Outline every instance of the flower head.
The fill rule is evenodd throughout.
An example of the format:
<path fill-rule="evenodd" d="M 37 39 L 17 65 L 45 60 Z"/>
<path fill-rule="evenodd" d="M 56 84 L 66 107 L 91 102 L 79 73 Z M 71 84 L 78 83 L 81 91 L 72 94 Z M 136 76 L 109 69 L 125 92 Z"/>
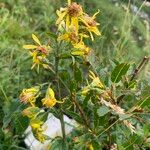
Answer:
<path fill-rule="evenodd" d="M 46 94 L 45 98 L 42 99 L 43 106 L 44 104 L 45 106 L 50 108 L 51 107 L 52 107 L 56 104 L 57 100 L 56 100 L 54 91 L 50 88 L 48 88 L 46 92 Z"/>
<path fill-rule="evenodd" d="M 49 46 L 43 45 L 42 45 L 40 41 L 36 35 L 32 34 L 32 38 L 36 44 L 37 45 L 24 45 L 23 48 L 30 50 L 30 53 L 33 58 L 33 64 L 32 68 L 33 68 L 37 65 L 40 66 L 38 65 L 43 64 L 44 57 L 45 59 L 48 54 L 50 49 L 50 48 Z"/>
<path fill-rule="evenodd" d="M 44 123 L 44 122 L 40 120 L 35 118 L 36 119 L 32 119 L 30 122 L 30 125 L 32 129 L 33 133 L 36 139 L 37 138 L 42 144 L 46 139 L 46 137 L 43 133 L 44 129 L 43 131 L 42 126 Z"/>
<path fill-rule="evenodd" d="M 44 105 L 49 108 L 54 107 L 52 106 L 56 105 L 56 103 L 63 103 L 63 101 L 57 101 L 55 97 L 55 94 L 52 88 L 48 87 L 48 89 L 47 89 L 45 98 L 42 99 L 42 101 L 43 105 Z"/>
<path fill-rule="evenodd" d="M 80 18 L 81 22 L 85 25 L 85 30 L 89 32 L 91 37 L 92 41 L 94 40 L 93 34 L 92 33 L 96 34 L 98 36 L 102 35 L 101 34 L 97 26 L 100 24 L 95 21 L 96 16 L 99 12 L 99 11 L 96 13 L 91 17 L 87 14 L 85 14 L 81 17 Z"/>
<path fill-rule="evenodd" d="M 76 43 L 73 45 L 74 49 L 71 53 L 72 55 L 77 56 L 85 56 L 89 54 L 91 50 L 90 48 L 85 45 L 83 41 L 78 42 L 80 43 Z"/>
<path fill-rule="evenodd" d="M 77 17 L 81 15 L 82 15 L 83 11 L 82 8 L 83 7 L 75 2 L 74 2 L 69 5 L 67 11 L 68 9 L 68 12 L 69 16 L 73 17 Z"/>
<path fill-rule="evenodd" d="M 31 103 L 29 104 L 34 105 L 34 103 L 36 99 L 39 95 L 39 87 L 37 86 L 35 87 L 33 87 L 28 89 L 24 89 L 20 95 L 19 98 L 21 102 L 26 104 L 27 103 Z"/>
<path fill-rule="evenodd" d="M 76 28 L 73 26 L 69 26 L 69 28 L 67 32 L 59 36 L 58 39 L 59 41 L 63 41 L 62 40 L 74 43 L 77 43 L 78 41 L 78 34 L 76 32 Z"/>

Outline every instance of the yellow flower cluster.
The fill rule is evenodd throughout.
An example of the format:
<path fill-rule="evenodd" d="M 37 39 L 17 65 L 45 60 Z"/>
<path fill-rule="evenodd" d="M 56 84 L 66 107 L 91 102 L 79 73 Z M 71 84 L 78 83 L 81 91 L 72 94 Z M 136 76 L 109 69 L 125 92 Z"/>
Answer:
<path fill-rule="evenodd" d="M 27 103 L 31 105 L 31 106 L 35 106 L 36 97 L 37 98 L 38 98 L 40 94 L 39 87 L 37 86 L 35 87 L 34 87 L 27 89 L 23 89 L 23 90 L 20 95 L 19 98 L 22 103 L 27 104 Z M 63 103 L 61 102 L 56 100 L 55 95 L 55 94 L 52 88 L 48 87 L 48 89 L 47 89 L 45 97 L 41 100 L 43 105 L 49 108 L 53 107 L 56 103 Z"/>
<path fill-rule="evenodd" d="M 56 20 L 56 25 L 58 25 L 58 29 L 61 33 L 58 39 L 60 41 L 65 40 L 63 41 L 71 42 L 74 48 L 74 50 L 72 53 L 72 55 L 82 55 L 80 56 L 86 55 L 90 52 L 90 48 L 86 46 L 84 42 L 83 43 L 83 38 L 86 38 L 91 37 L 92 41 L 94 40 L 93 33 L 99 36 L 101 35 L 101 34 L 97 26 L 100 24 L 95 21 L 96 16 L 99 12 L 99 11 L 92 16 L 92 17 L 88 15 L 88 14 L 84 12 L 82 6 L 78 4 L 75 2 L 71 2 L 71 0 L 68 0 L 68 4 L 66 7 L 62 8 L 56 12 L 58 17 L 57 22 Z"/>
<path fill-rule="evenodd" d="M 44 68 L 46 64 L 44 64 L 44 60 L 48 54 L 50 50 L 50 47 L 45 45 L 42 45 L 40 41 L 36 35 L 32 34 L 32 38 L 36 44 L 37 45 L 24 45 L 23 48 L 30 50 L 30 53 L 33 58 L 33 66 L 31 67 L 32 69 L 37 65 L 38 67 L 38 69 L 40 64 L 44 66 Z"/>
<path fill-rule="evenodd" d="M 29 107 L 28 107 L 22 111 L 22 114 L 30 119 L 30 125 L 34 134 L 34 135 L 39 141 L 43 143 L 45 141 L 46 137 L 43 133 L 42 124 L 43 126 L 44 122 L 40 117 L 38 119 L 38 116 L 41 111 L 41 109 L 35 106 L 36 99 L 40 96 L 40 88 L 38 86 L 27 89 L 24 89 L 20 95 L 19 98 L 21 102 L 25 104 L 29 104 Z M 46 96 L 41 100 L 42 104 L 48 108 L 51 108 L 57 104 L 55 103 L 63 103 L 61 102 L 56 100 L 54 90 L 53 92 L 52 88 L 48 87 L 46 92 Z"/>
<path fill-rule="evenodd" d="M 35 136 L 38 140 L 42 143 L 45 141 L 46 137 L 42 132 L 44 131 L 42 128 L 43 123 L 44 125 L 44 121 L 39 117 L 38 116 L 40 113 L 40 109 L 38 107 L 32 106 L 30 107 L 29 107 L 23 110 L 22 113 L 23 115 L 28 117 L 29 119 L 30 117 L 30 125 Z"/>

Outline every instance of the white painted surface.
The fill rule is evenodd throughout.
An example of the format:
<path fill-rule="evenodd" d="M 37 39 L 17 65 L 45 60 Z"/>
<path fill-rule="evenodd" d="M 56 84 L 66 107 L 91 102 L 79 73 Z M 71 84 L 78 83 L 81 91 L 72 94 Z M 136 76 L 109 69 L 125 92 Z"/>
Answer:
<path fill-rule="evenodd" d="M 62 136 L 61 129 L 61 125 L 59 119 L 58 119 L 51 114 L 49 114 L 48 118 L 44 125 L 43 124 L 43 129 L 45 129 L 45 131 L 43 133 L 47 135 L 51 138 L 54 138 L 58 136 Z M 25 140 L 26 145 L 31 149 L 29 150 L 45 150 L 49 147 L 50 141 L 49 139 L 49 141 L 45 141 L 43 144 L 36 140 L 33 135 L 31 131 L 31 127 L 28 127 L 28 128 L 25 133 L 28 135 Z M 75 126 L 77 126 L 77 124 L 74 120 L 70 119 L 66 116 L 64 114 L 64 121 L 66 122 L 65 127 L 66 134 L 70 133 Z"/>

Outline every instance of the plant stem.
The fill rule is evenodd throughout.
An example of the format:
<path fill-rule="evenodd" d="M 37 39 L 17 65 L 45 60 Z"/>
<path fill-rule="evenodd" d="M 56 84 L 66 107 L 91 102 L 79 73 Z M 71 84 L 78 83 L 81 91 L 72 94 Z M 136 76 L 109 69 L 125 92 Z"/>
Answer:
<path fill-rule="evenodd" d="M 135 78 L 139 73 L 143 67 L 146 63 L 147 62 L 148 62 L 150 58 L 145 56 L 142 60 L 138 67 L 135 69 L 131 77 L 129 82 L 133 81 Z M 125 96 L 125 94 L 121 95 L 117 100 L 117 103 L 121 103 L 121 102 Z M 127 88 L 128 88 L 128 87 L 127 86 Z"/>
<path fill-rule="evenodd" d="M 61 47 L 57 46 L 55 57 L 55 72 L 57 85 L 59 100 L 61 97 L 60 85 L 59 76 L 59 68 L 58 70 L 59 64 L 59 48 Z M 62 134 L 64 142 L 66 141 L 65 126 L 63 114 L 61 106 L 61 104 L 59 105 L 60 113 L 60 119 Z"/>
<path fill-rule="evenodd" d="M 76 94 L 74 93 L 73 92 L 71 96 L 74 103 L 81 115 L 83 119 L 83 121 L 84 121 L 86 126 L 91 130 L 89 121 L 88 120 L 82 108 L 78 102 L 76 98 Z"/>

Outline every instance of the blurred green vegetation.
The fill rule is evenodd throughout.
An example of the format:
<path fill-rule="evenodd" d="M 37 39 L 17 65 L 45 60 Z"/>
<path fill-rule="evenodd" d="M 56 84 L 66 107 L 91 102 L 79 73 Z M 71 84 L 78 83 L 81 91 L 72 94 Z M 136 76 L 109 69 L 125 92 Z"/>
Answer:
<path fill-rule="evenodd" d="M 6 105 L 14 99 L 18 97 L 21 90 L 24 88 L 34 84 L 35 83 L 41 83 L 44 78 L 43 74 L 39 74 L 35 71 L 31 71 L 30 67 L 32 62 L 27 51 L 22 48 L 22 44 L 30 43 L 31 35 L 32 33 L 36 33 L 40 37 L 41 41 L 45 42 L 49 42 L 49 35 L 51 31 L 55 31 L 55 22 L 56 14 L 55 16 L 56 9 L 65 4 L 65 0 L 35 0 L 37 1 L 27 0 L 23 1 L 19 0 L 1 0 L 0 3 L 0 118 L 0 127 L 2 126 L 3 118 L 5 111 L 3 111 L 3 106 Z M 100 22 L 100 29 L 103 35 L 99 38 L 96 38 L 94 43 L 87 43 L 93 46 L 93 52 L 96 56 L 96 59 L 91 58 L 92 63 L 98 71 L 109 68 L 112 64 L 114 59 L 120 62 L 128 62 L 138 64 L 141 59 L 145 56 L 148 56 L 150 53 L 150 20 L 146 18 L 141 18 L 139 14 L 135 13 L 131 10 L 131 5 L 127 0 L 118 0 L 113 1 L 109 0 L 78 0 L 78 2 L 82 3 L 85 9 L 92 14 L 99 9 L 100 11 L 97 21 Z M 138 12 L 145 12 L 150 18 L 150 10 L 148 6 L 142 5 L 143 1 L 139 0 L 133 0 L 132 5 L 137 6 Z M 144 69 L 141 74 L 142 80 L 149 81 L 150 71 L 149 64 Z"/>

